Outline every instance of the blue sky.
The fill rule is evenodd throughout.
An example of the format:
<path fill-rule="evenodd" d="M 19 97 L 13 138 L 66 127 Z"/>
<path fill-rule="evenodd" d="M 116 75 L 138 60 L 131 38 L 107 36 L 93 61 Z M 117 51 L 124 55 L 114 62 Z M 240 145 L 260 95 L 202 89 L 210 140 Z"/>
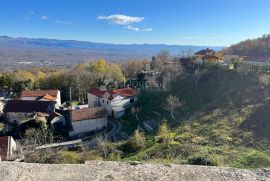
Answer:
<path fill-rule="evenodd" d="M 121 43 L 125 44 L 136 43 L 158 43 L 184 45 L 198 45 L 221 46 L 227 46 L 249 38 L 253 38 L 270 33 L 270 0 L 205 0 L 201 1 L 197 0 L 0 0 L 0 35 L 6 35 L 14 37 L 50 38 L 63 39 L 69 39 L 109 43 Z"/>

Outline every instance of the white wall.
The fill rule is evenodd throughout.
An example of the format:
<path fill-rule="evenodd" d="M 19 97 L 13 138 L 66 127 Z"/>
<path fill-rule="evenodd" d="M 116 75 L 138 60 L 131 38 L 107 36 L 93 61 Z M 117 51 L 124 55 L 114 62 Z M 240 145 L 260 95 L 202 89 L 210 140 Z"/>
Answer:
<path fill-rule="evenodd" d="M 132 98 L 126 98 L 122 96 L 119 95 L 117 96 L 112 100 L 111 101 L 103 98 L 102 97 L 98 97 L 92 94 L 88 93 L 88 106 L 90 107 L 94 107 L 94 105 L 97 101 L 98 99 L 99 104 L 106 109 L 109 116 L 112 116 L 112 111 L 115 110 L 113 109 L 118 110 L 117 107 L 120 108 L 130 105 L 130 99 Z M 117 115 L 117 111 L 114 111 L 115 116 Z M 136 101 L 136 97 L 134 97 L 134 101 Z M 121 115 L 123 114 L 121 113 L 120 113 Z"/>
<path fill-rule="evenodd" d="M 69 136 L 74 136 L 80 134 L 87 133 L 92 131 L 101 130 L 102 128 L 107 126 L 107 117 L 102 117 L 104 118 L 100 118 L 88 120 L 76 121 L 72 122 L 73 129 L 74 130 L 69 132 Z"/>
<path fill-rule="evenodd" d="M 20 100 L 28 100 L 33 101 L 37 99 L 39 97 L 21 97 Z"/>
<path fill-rule="evenodd" d="M 96 102 L 97 97 L 95 95 L 88 93 L 88 106 L 90 107 L 94 107 Z"/>
<path fill-rule="evenodd" d="M 10 136 L 9 135 L 9 139 L 8 142 L 9 140 L 8 149 L 7 155 L 8 153 L 7 158 L 8 160 L 12 159 L 13 155 L 14 157 L 14 152 L 16 151 L 17 147 L 15 140 Z"/>

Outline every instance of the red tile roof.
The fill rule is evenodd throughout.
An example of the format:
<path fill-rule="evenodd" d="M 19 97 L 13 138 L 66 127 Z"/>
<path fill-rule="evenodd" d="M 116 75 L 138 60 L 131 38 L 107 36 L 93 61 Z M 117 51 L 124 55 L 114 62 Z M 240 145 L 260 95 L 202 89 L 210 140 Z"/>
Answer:
<path fill-rule="evenodd" d="M 102 97 L 108 100 L 111 100 L 118 95 L 120 95 L 124 97 L 130 97 L 134 96 L 136 92 L 135 90 L 130 88 L 126 88 L 114 90 L 105 90 L 98 88 L 94 88 L 90 89 L 89 93 L 90 93 L 99 97 Z"/>
<path fill-rule="evenodd" d="M 125 88 L 121 89 L 114 90 L 112 91 L 116 94 L 118 94 L 125 97 L 130 97 L 135 95 L 135 90 L 130 88 Z"/>
<path fill-rule="evenodd" d="M 76 110 L 70 110 L 71 118 L 72 121 L 77 121 L 88 120 L 97 118 L 106 117 L 108 116 L 106 109 L 102 108 L 98 108 L 100 107 L 96 108 L 87 108 Z"/>
<path fill-rule="evenodd" d="M 223 60 L 223 59 L 217 56 L 213 55 L 206 55 L 202 58 L 205 59 L 210 59 Z"/>
<path fill-rule="evenodd" d="M 202 50 L 201 50 L 193 54 L 200 55 L 207 55 L 211 53 L 214 53 L 215 51 L 211 49 L 207 49 L 209 48 Z"/>
<path fill-rule="evenodd" d="M 21 97 L 43 97 L 48 94 L 53 97 L 57 97 L 59 90 L 29 90 L 27 91 L 23 91 L 21 95 Z"/>
<path fill-rule="evenodd" d="M 103 90 L 99 88 L 94 88 L 90 89 L 89 93 L 90 93 L 97 96 L 102 97 L 107 91 L 108 90 Z"/>
<path fill-rule="evenodd" d="M 43 98 L 44 99 L 51 101 L 56 101 L 57 97 L 51 96 L 51 95 L 47 93 Z"/>

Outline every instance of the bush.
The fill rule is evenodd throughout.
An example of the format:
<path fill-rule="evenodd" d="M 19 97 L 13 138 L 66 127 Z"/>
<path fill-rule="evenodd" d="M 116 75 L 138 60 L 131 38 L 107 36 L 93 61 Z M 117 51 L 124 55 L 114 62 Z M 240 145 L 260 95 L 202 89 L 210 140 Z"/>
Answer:
<path fill-rule="evenodd" d="M 163 120 L 162 124 L 160 125 L 157 137 L 157 141 L 162 143 L 169 144 L 170 142 L 169 128 L 166 120 Z"/>
<path fill-rule="evenodd" d="M 123 153 L 119 150 L 118 151 L 117 145 L 113 144 L 109 142 L 103 141 L 98 144 L 98 146 L 97 150 L 99 154 L 100 152 L 100 156 L 106 160 L 111 158 L 113 153 L 115 155 L 119 155 L 119 157 L 121 157 Z"/>
<path fill-rule="evenodd" d="M 259 80 L 260 84 L 262 84 L 264 86 L 268 86 L 270 83 L 270 76 L 266 74 L 263 74 L 259 76 Z"/>
<path fill-rule="evenodd" d="M 219 160 L 217 158 L 213 157 L 197 156 L 192 156 L 192 157 L 188 159 L 188 164 L 195 165 L 200 165 L 215 166 L 219 166 L 221 165 Z"/>
<path fill-rule="evenodd" d="M 247 153 L 245 153 L 238 158 L 233 165 L 234 166 L 240 168 L 247 168 L 251 169 L 256 168 L 265 168 L 270 166 L 270 158 L 269 154 L 268 154 L 261 152 L 257 151 L 253 150 L 255 151 L 250 151 Z"/>
<path fill-rule="evenodd" d="M 86 161 L 91 160 L 101 160 L 103 159 L 99 152 L 97 150 L 94 150 L 90 151 L 85 151 L 81 153 L 82 160 Z"/>
<path fill-rule="evenodd" d="M 46 164 L 59 163 L 59 158 L 57 152 L 57 151 L 50 149 L 45 149 L 43 150 L 36 150 L 25 155 L 25 160 L 23 161 L 30 163 L 41 163 Z"/>
<path fill-rule="evenodd" d="M 58 163 L 61 164 L 76 164 L 83 163 L 83 161 L 79 154 L 80 153 L 69 151 L 60 151 L 58 154 L 58 161 L 59 159 Z"/>
<path fill-rule="evenodd" d="M 140 133 L 139 130 L 135 130 L 134 134 L 133 135 L 127 142 L 122 145 L 122 148 L 125 153 L 133 153 L 139 151 L 145 147 L 145 138 L 143 134 L 144 133 Z"/>

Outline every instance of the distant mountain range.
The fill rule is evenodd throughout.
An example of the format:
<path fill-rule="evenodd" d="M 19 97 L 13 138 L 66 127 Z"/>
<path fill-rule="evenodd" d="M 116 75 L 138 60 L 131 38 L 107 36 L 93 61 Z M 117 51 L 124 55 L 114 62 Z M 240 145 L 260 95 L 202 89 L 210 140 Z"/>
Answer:
<path fill-rule="evenodd" d="M 70 40 L 43 39 L 25 38 L 14 38 L 6 36 L 0 36 L 0 65 L 1 69 L 14 69 L 22 67 L 37 66 L 69 67 L 82 62 L 100 59 L 105 59 L 109 61 L 123 61 L 134 60 L 149 59 L 161 50 L 168 50 L 172 54 L 177 54 L 190 48 L 194 52 L 209 47 L 203 46 L 170 45 L 160 44 L 116 44 L 98 43 L 82 41 Z M 210 47 L 211 49 L 219 50 L 223 47 Z"/>

